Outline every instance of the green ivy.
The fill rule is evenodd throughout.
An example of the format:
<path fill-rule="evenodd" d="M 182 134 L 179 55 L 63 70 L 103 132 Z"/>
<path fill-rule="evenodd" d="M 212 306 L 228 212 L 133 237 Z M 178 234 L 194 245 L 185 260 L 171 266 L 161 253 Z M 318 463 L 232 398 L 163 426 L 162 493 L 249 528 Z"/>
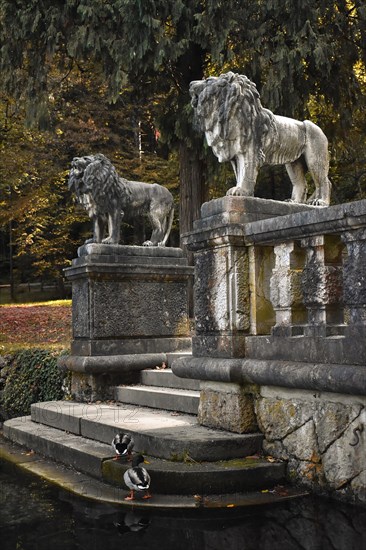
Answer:
<path fill-rule="evenodd" d="M 61 353 L 51 352 L 53 351 L 38 349 L 21 350 L 12 356 L 9 363 L 8 374 L 5 385 L 2 402 L 2 408 L 9 417 L 21 416 L 30 414 L 30 407 L 32 403 L 46 401 L 62 399 L 67 392 L 68 382 L 68 378 L 57 366 L 57 360 Z"/>

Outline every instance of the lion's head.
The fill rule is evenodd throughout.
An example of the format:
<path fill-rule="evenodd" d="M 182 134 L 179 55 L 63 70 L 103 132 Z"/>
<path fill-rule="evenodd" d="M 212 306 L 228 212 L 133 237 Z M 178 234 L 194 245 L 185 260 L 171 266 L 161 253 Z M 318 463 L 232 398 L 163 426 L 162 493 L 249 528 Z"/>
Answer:
<path fill-rule="evenodd" d="M 111 207 L 115 202 L 120 200 L 120 190 L 121 184 L 116 170 L 109 159 L 102 154 L 98 154 L 81 157 L 76 157 L 72 160 L 68 183 L 69 189 L 75 193 L 78 201 L 87 209 L 89 215 L 97 213 L 105 213 L 110 211 Z"/>
<path fill-rule="evenodd" d="M 250 143 L 254 146 L 257 156 L 261 156 L 262 140 L 270 128 L 274 129 L 273 114 L 261 105 L 260 96 L 255 84 L 245 76 L 229 72 L 218 77 L 210 77 L 204 80 L 190 82 L 191 103 L 194 109 L 196 122 L 205 133 L 207 141 L 220 162 L 228 161 L 232 159 Z"/>

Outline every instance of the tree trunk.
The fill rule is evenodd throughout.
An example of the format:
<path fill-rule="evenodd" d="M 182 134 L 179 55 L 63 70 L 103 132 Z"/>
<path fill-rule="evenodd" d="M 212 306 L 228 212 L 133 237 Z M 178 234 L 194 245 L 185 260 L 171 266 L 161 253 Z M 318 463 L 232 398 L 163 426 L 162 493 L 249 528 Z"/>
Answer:
<path fill-rule="evenodd" d="M 12 303 L 16 301 L 15 287 L 14 274 L 13 252 L 12 230 L 13 229 L 12 225 L 12 221 L 10 221 L 9 224 L 9 268 L 10 290 L 10 300 Z"/>
<path fill-rule="evenodd" d="M 191 149 L 185 143 L 181 143 L 179 151 L 180 167 L 180 205 L 179 218 L 181 242 L 181 246 L 184 248 L 182 244 L 182 236 L 193 229 L 193 221 L 200 217 L 200 208 L 202 204 L 207 198 L 207 189 L 204 170 L 204 163 L 199 157 L 198 150 Z"/>
<path fill-rule="evenodd" d="M 186 250 L 183 242 L 184 238 L 184 234 L 192 230 L 194 221 L 200 217 L 200 208 L 202 204 L 207 198 L 207 188 L 203 161 L 198 156 L 199 147 L 195 150 L 188 147 L 182 142 L 179 149 L 180 169 L 180 209 L 179 213 L 180 235 L 180 243 L 187 257 L 189 265 L 193 265 L 193 253 Z M 193 284 L 193 280 L 190 280 L 188 287 L 188 302 L 189 316 L 193 317 L 194 313 Z"/>

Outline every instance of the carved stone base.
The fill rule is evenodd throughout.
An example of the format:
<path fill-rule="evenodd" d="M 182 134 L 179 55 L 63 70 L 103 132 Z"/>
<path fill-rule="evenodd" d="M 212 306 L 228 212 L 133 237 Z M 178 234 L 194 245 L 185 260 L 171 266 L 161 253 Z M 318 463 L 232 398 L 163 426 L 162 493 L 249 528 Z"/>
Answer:
<path fill-rule="evenodd" d="M 193 268 L 188 265 L 181 249 L 169 248 L 93 244 L 87 244 L 78 249 L 78 258 L 74 259 L 71 267 L 65 269 L 65 275 L 72 283 L 73 301 L 73 338 L 71 356 L 60 359 L 60 366 L 78 374 L 75 378 L 75 394 L 100 396 L 108 394 L 109 376 L 121 383 L 128 379 L 129 373 L 159 365 L 164 361 L 167 353 L 190 350 L 191 345 L 188 310 L 188 283 L 193 274 Z"/>
<path fill-rule="evenodd" d="M 257 427 L 256 418 L 254 410 L 253 386 L 248 387 L 237 384 L 229 384 L 210 382 L 201 382 L 201 392 L 198 416 L 198 420 L 200 424 L 213 428 L 217 428 L 237 433 L 251 433 L 257 431 Z"/>

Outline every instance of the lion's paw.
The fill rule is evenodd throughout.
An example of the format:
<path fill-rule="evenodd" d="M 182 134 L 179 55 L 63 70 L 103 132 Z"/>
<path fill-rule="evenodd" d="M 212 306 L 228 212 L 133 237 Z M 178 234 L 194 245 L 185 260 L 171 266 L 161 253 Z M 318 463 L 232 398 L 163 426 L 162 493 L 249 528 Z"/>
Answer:
<path fill-rule="evenodd" d="M 113 238 L 111 237 L 107 237 L 102 240 L 102 244 L 118 244 L 116 243 L 115 243 Z"/>
<path fill-rule="evenodd" d="M 143 245 L 144 246 L 149 247 L 154 246 L 152 242 L 153 241 L 148 240 L 144 242 Z"/>
<path fill-rule="evenodd" d="M 307 204 L 312 206 L 323 207 L 328 207 L 329 205 L 327 202 L 322 199 L 313 199 L 308 201 L 307 200 Z"/>
<path fill-rule="evenodd" d="M 229 189 L 226 194 L 228 196 L 248 196 L 248 195 L 241 187 L 237 186 L 236 186 Z"/>

